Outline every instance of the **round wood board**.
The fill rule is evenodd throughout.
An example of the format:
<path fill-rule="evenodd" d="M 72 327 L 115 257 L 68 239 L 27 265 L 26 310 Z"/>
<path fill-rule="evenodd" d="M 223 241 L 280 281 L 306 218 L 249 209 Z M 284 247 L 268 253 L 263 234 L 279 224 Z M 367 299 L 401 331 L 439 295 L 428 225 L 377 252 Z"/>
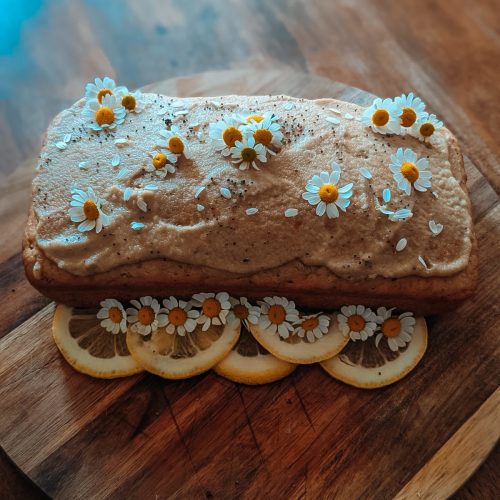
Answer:
<path fill-rule="evenodd" d="M 341 498 L 375 498 L 426 496 L 447 497 L 467 479 L 492 447 L 498 435 L 494 422 L 498 415 L 498 393 L 495 382 L 495 356 L 488 357 L 484 339 L 488 324 L 485 310 L 496 298 L 484 291 L 481 306 L 471 302 L 455 313 L 430 321 L 430 348 L 423 361 L 407 378 L 391 387 L 373 391 L 358 390 L 336 382 L 317 366 L 302 367 L 282 381 L 262 387 L 246 387 L 229 382 L 211 372 L 186 381 L 166 381 L 149 374 L 116 381 L 95 380 L 71 370 L 59 354 L 49 335 L 54 304 L 39 310 L 0 340 L 0 443 L 19 467 L 50 496 L 58 498 L 235 498 L 315 498 L 327 496 Z M 284 70 L 243 70 L 206 73 L 152 84 L 144 90 L 179 96 L 237 94 L 284 94 L 309 98 L 334 97 L 366 106 L 374 96 L 366 92 L 316 76 Z M 478 232 L 485 237 L 494 229 L 494 219 L 484 218 Z M 483 256 L 481 271 L 486 277 L 493 272 L 495 262 Z M 471 317 L 477 319 L 472 337 L 465 326 Z M 478 181 L 477 171 L 469 162 L 469 176 Z M 22 293 L 34 293 L 23 284 Z M 21 190 L 29 191 L 29 185 L 25 181 Z"/>

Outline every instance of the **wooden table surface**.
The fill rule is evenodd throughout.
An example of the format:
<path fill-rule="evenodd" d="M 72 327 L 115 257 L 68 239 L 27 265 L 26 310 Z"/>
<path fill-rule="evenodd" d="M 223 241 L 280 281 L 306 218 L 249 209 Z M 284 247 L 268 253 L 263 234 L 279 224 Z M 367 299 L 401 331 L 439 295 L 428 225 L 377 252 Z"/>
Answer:
<path fill-rule="evenodd" d="M 24 279 L 19 254 L 19 230 L 25 217 L 17 201 L 9 211 L 9 192 L 26 180 L 26 171 L 17 167 L 39 150 L 40 137 L 53 115 L 81 96 L 84 83 L 98 75 L 109 75 L 130 87 L 138 87 L 153 81 L 214 69 L 283 67 L 313 73 L 365 89 L 377 95 L 392 95 L 411 90 L 421 96 L 459 138 L 466 156 L 483 174 L 478 191 L 485 198 L 476 200 L 476 219 L 498 207 L 500 143 L 497 124 L 500 120 L 500 5 L 496 0 L 400 1 L 344 0 L 291 1 L 233 0 L 182 2 L 151 0 L 121 2 L 26 0 L 11 3 L 0 22 L 0 213 L 10 224 L 3 224 L 0 251 L 0 305 L 2 312 L 0 339 L 49 302 L 31 289 Z M 492 498 L 498 495 L 498 452 L 494 452 L 472 479 L 458 493 L 459 498 Z M 0 453 L 0 492 L 6 496 L 25 493 L 25 497 L 34 496 L 27 481 Z M 497 310 L 491 312 L 493 326 L 498 315 Z M 12 298 L 23 296 L 23 304 Z"/>

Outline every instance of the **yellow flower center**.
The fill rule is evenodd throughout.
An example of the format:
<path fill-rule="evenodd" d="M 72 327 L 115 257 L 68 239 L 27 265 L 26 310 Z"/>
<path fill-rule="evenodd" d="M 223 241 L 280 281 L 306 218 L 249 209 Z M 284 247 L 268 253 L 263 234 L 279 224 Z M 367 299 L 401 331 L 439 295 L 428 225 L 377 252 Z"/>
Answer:
<path fill-rule="evenodd" d="M 263 116 L 258 114 L 253 114 L 255 115 L 251 115 L 246 118 L 246 120 L 249 124 L 251 121 L 260 122 L 265 118 Z"/>
<path fill-rule="evenodd" d="M 273 137 L 272 133 L 267 129 L 258 129 L 254 132 L 253 136 L 257 144 L 258 143 L 263 144 L 263 145 L 268 146 L 271 144 Z"/>
<path fill-rule="evenodd" d="M 396 337 L 399 335 L 401 328 L 401 323 L 399 319 L 395 318 L 390 318 L 383 323 L 382 328 L 382 333 L 387 337 Z"/>
<path fill-rule="evenodd" d="M 364 319 L 361 315 L 355 314 L 349 317 L 347 321 L 349 327 L 351 331 L 358 332 L 362 331 L 364 328 L 366 323 Z"/>
<path fill-rule="evenodd" d="M 217 299 L 213 298 L 207 298 L 203 303 L 202 308 L 203 314 L 209 318 L 213 318 L 218 316 L 221 310 L 221 305 L 219 301 Z"/>
<path fill-rule="evenodd" d="M 284 307 L 280 305 L 276 304 L 270 307 L 268 313 L 268 317 L 271 322 L 272 323 L 277 325 L 281 324 L 285 321 L 286 317 L 286 311 Z"/>
<path fill-rule="evenodd" d="M 243 137 L 241 132 L 238 128 L 234 127 L 230 127 L 226 128 L 223 133 L 223 139 L 225 143 L 228 147 L 234 147 L 236 141 L 241 141 Z"/>
<path fill-rule="evenodd" d="M 256 159 L 257 155 L 256 151 L 252 148 L 249 147 L 242 149 L 241 154 L 242 160 L 245 162 L 252 162 Z"/>
<path fill-rule="evenodd" d="M 155 316 L 153 309 L 149 306 L 143 306 L 138 312 L 138 321 L 143 325 L 150 325 L 153 323 Z"/>
<path fill-rule="evenodd" d="M 411 162 L 404 162 L 401 166 L 401 171 L 402 175 L 411 183 L 414 183 L 419 177 L 419 170 L 417 166 L 413 163 Z"/>
<path fill-rule="evenodd" d="M 336 185 L 334 184 L 325 184 L 320 188 L 319 193 L 320 200 L 326 203 L 331 203 L 337 200 L 338 196 L 338 189 Z"/>
<path fill-rule="evenodd" d="M 234 313 L 236 317 L 242 320 L 247 319 L 249 315 L 249 312 L 247 307 L 241 304 L 236 304 L 233 308 Z"/>
<path fill-rule="evenodd" d="M 166 155 L 162 153 L 158 153 L 152 160 L 152 163 L 155 168 L 155 169 L 159 169 L 163 168 L 166 164 L 167 163 L 167 159 Z"/>
<path fill-rule="evenodd" d="M 127 95 L 122 98 L 121 105 L 130 111 L 134 110 L 136 107 L 136 100 L 134 96 L 132 95 Z"/>
<path fill-rule="evenodd" d="M 431 123 L 425 123 L 420 126 L 420 134 L 424 137 L 428 137 L 432 136 L 435 130 L 435 128 L 433 124 Z"/>
<path fill-rule="evenodd" d="M 97 220 L 99 216 L 99 210 L 94 200 L 86 200 L 84 203 L 83 207 L 83 211 L 85 216 L 87 220 Z"/>
<path fill-rule="evenodd" d="M 184 144 L 182 140 L 178 137 L 174 136 L 170 138 L 168 143 L 168 147 L 171 152 L 175 154 L 182 154 L 184 151 Z"/>
<path fill-rule="evenodd" d="M 412 108 L 406 107 L 403 110 L 401 117 L 400 115 L 400 120 L 403 127 L 411 127 L 415 122 L 417 118 L 417 116 L 415 112 Z"/>
<path fill-rule="evenodd" d="M 112 95 L 113 93 L 110 89 L 106 88 L 104 88 L 98 91 L 97 98 L 98 102 L 101 103 L 105 95 Z"/>
<path fill-rule="evenodd" d="M 187 319 L 187 314 L 182 308 L 178 307 L 176 307 L 171 310 L 168 314 L 168 319 L 171 324 L 175 326 L 180 326 L 184 325 Z"/>
<path fill-rule="evenodd" d="M 319 326 L 319 321 L 317 317 L 313 317 L 305 320 L 302 323 L 302 328 L 307 331 L 313 330 Z"/>
<path fill-rule="evenodd" d="M 116 307 L 111 307 L 108 311 L 108 316 L 110 320 L 114 323 L 120 323 L 123 317 L 120 308 Z"/>
<path fill-rule="evenodd" d="M 98 109 L 95 114 L 95 118 L 97 123 L 101 126 L 104 124 L 108 124 L 109 125 L 113 123 L 115 118 L 115 116 L 114 111 L 110 108 L 105 106 Z"/>
<path fill-rule="evenodd" d="M 378 127 L 381 127 L 387 124 L 389 120 L 390 116 L 387 110 L 383 109 L 377 109 L 372 115 L 372 123 Z"/>

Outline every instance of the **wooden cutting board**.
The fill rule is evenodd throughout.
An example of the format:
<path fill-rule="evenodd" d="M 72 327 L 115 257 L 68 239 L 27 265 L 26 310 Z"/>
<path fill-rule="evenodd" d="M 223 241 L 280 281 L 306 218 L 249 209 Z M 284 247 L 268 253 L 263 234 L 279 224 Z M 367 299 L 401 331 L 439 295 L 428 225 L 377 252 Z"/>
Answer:
<path fill-rule="evenodd" d="M 465 159 L 481 251 L 481 284 L 477 297 L 453 313 L 429 319 L 430 333 L 429 350 L 420 365 L 404 380 L 388 388 L 371 391 L 358 390 L 333 380 L 317 366 L 304 366 L 280 382 L 260 387 L 246 387 L 226 381 L 211 372 L 186 381 L 166 381 L 149 374 L 116 381 L 95 380 L 74 371 L 63 361 L 51 339 L 50 327 L 54 306 L 33 291 L 24 279 L 18 252 L 26 211 L 34 160 L 19 168 L 2 188 L 0 212 L 4 237 L 0 266 L 4 323 L 0 336 L 0 444 L 17 465 L 49 495 L 58 498 L 256 498 L 320 498 L 390 498 L 400 493 L 400 498 L 438 498 L 450 495 L 474 472 L 499 437 L 499 374 L 498 241 L 500 208 L 497 195 L 473 164 Z M 371 94 L 319 77 L 285 71 L 241 71 L 206 73 L 150 85 L 147 90 L 180 96 L 234 94 L 286 94 L 306 98 L 335 97 L 365 105 L 374 98 Z"/>

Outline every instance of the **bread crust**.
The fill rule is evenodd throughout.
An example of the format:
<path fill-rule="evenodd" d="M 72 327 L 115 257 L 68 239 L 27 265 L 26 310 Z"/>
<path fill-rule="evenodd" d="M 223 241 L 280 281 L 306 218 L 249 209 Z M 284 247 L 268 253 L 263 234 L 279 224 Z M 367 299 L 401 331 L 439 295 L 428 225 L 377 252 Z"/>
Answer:
<path fill-rule="evenodd" d="M 126 301 L 143 295 L 189 297 L 195 292 L 225 290 L 235 296 L 244 296 L 255 300 L 266 296 L 279 295 L 296 301 L 298 307 L 327 310 L 337 309 L 346 304 L 362 304 L 373 307 L 382 305 L 411 311 L 422 315 L 435 314 L 456 308 L 474 293 L 477 282 L 477 254 L 475 237 L 469 264 L 465 270 L 452 276 L 423 278 L 415 276 L 394 279 L 376 278 L 368 280 L 352 281 L 337 277 L 325 268 L 311 268 L 295 260 L 275 269 L 243 276 L 226 273 L 206 267 L 194 266 L 162 259 L 157 259 L 119 267 L 107 272 L 86 276 L 75 276 L 59 268 L 44 256 L 35 243 L 36 216 L 31 210 L 23 244 L 23 260 L 27 277 L 33 286 L 52 300 L 72 306 L 97 306 L 101 300 L 111 297 Z M 41 277 L 35 276 L 34 266 L 37 261 L 41 267 Z"/>

